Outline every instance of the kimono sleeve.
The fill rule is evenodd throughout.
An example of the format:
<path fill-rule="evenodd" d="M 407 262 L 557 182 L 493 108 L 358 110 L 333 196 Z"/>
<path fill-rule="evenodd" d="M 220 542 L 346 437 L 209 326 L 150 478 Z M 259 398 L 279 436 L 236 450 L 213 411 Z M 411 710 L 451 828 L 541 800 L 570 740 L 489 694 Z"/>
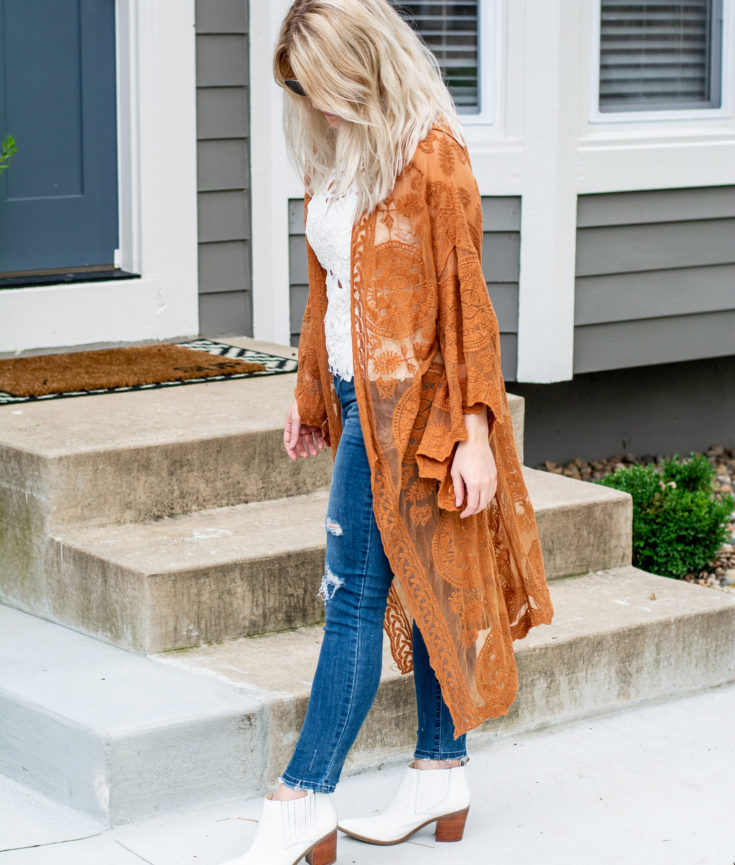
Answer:
<path fill-rule="evenodd" d="M 447 509 L 456 509 L 450 475 L 454 446 L 467 438 L 463 414 L 481 412 L 483 405 L 488 407 L 488 438 L 497 418 L 502 416 L 505 383 L 501 374 L 499 328 L 482 269 L 482 218 L 481 199 L 466 150 L 448 134 L 442 134 L 426 164 L 426 193 L 431 231 L 431 240 L 438 290 L 437 334 L 444 365 L 445 380 L 441 384 L 430 413 L 427 430 L 416 453 L 420 474 L 440 480 L 438 504 Z"/>
<path fill-rule="evenodd" d="M 307 240 L 306 242 L 308 266 L 309 289 L 299 337 L 297 381 L 294 391 L 294 396 L 297 402 L 301 423 L 321 427 L 328 443 L 327 413 L 319 367 L 319 357 L 320 345 L 324 338 L 320 307 L 317 300 L 320 286 L 324 284 L 324 272 Z M 305 211 L 308 204 L 308 195 L 305 199 Z"/>

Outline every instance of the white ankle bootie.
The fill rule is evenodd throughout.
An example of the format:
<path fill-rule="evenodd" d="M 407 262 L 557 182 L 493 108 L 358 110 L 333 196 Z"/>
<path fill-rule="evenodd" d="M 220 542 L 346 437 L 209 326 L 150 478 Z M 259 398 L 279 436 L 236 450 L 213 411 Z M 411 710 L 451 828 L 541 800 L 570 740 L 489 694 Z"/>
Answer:
<path fill-rule="evenodd" d="M 339 820 L 338 828 L 350 836 L 373 844 L 388 845 L 399 843 L 430 822 L 436 821 L 436 841 L 458 841 L 462 839 L 470 801 L 465 765 L 469 757 L 460 766 L 448 769 L 418 770 L 409 765 L 406 769 L 396 793 L 387 808 L 375 816 Z"/>
<path fill-rule="evenodd" d="M 331 794 L 308 790 L 305 797 L 282 801 L 269 798 L 270 794 L 264 797 L 262 814 L 253 843 L 245 854 L 225 862 L 220 865 L 296 865 L 305 855 L 308 865 L 331 865 L 336 862 L 337 816 Z"/>

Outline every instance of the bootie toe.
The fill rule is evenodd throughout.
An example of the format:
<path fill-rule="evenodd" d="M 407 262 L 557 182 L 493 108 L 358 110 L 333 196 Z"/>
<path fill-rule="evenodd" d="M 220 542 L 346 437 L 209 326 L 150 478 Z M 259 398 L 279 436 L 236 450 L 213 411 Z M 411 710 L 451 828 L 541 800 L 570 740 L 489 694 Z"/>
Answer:
<path fill-rule="evenodd" d="M 333 865 L 336 861 L 337 827 L 337 815 L 331 794 L 321 793 L 309 790 L 305 797 L 282 801 L 264 797 L 262 815 L 252 844 L 246 853 L 222 863 L 222 865 L 294 865 L 304 857 L 309 865 Z"/>

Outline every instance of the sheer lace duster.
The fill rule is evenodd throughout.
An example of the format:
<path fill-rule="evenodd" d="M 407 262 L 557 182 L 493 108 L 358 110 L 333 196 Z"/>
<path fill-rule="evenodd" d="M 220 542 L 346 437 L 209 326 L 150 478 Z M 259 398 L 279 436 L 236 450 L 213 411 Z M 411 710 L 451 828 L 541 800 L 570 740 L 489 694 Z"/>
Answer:
<path fill-rule="evenodd" d="M 498 325 L 481 268 L 482 204 L 467 152 L 444 128 L 436 125 L 419 145 L 413 159 L 397 179 L 393 192 L 373 213 L 357 218 L 352 233 L 351 314 L 355 388 L 371 472 L 375 516 L 394 575 L 384 622 L 395 661 L 404 674 L 413 670 L 410 618 L 420 627 L 458 736 L 489 718 L 507 714 L 519 687 L 512 643 L 537 625 L 550 623 L 553 615 L 535 519 L 517 455 L 501 367 Z M 299 367 L 295 392 L 302 422 L 321 426 L 334 458 L 341 431 L 339 404 L 328 367 L 323 322 L 326 307 L 325 274 L 308 242 L 309 292 L 299 344 Z M 497 493 L 486 511 L 460 520 L 450 473 L 455 445 L 466 438 L 463 413 L 480 409 L 488 405 L 488 434 L 498 471 Z"/>

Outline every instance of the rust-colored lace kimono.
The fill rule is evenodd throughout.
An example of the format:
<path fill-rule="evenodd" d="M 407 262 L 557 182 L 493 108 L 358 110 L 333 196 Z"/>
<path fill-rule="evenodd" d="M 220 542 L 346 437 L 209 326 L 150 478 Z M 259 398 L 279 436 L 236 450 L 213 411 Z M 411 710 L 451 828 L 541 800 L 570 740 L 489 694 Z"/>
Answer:
<path fill-rule="evenodd" d="M 534 515 L 517 456 L 501 368 L 498 326 L 481 267 L 482 221 L 481 200 L 466 149 L 444 128 L 436 124 L 418 147 L 412 161 L 398 177 L 391 195 L 370 214 L 359 218 L 353 227 L 351 305 L 355 390 L 371 474 L 374 514 L 394 576 L 384 623 L 399 670 L 412 671 L 411 617 L 420 628 L 455 726 L 455 738 L 486 719 L 507 713 L 519 688 L 512 640 L 524 637 L 532 626 L 550 623 L 553 614 Z M 334 458 L 341 431 L 340 409 L 328 364 L 323 323 L 326 306 L 325 273 L 308 243 L 309 293 L 299 344 L 299 365 L 295 395 L 302 423 L 320 426 Z M 463 413 L 481 410 L 488 405 L 488 433 L 498 472 L 497 493 L 486 511 L 461 519 L 455 503 L 450 470 L 456 443 L 467 438 Z"/>

